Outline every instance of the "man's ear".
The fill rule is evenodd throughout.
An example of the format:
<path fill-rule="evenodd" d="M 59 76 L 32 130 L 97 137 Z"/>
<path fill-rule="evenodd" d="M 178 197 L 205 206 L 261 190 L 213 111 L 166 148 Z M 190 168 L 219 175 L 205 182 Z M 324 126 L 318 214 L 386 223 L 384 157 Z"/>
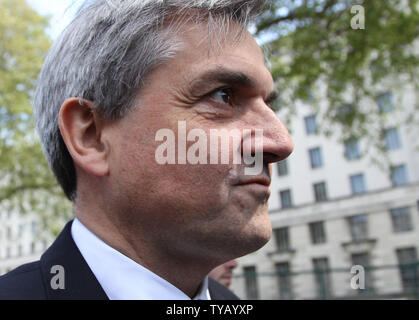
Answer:
<path fill-rule="evenodd" d="M 59 114 L 59 126 L 61 134 L 69 152 L 77 166 L 86 172 L 97 177 L 107 176 L 109 172 L 108 154 L 109 145 L 104 141 L 102 141 L 102 131 L 105 123 L 94 107 L 93 102 L 76 98 L 68 98 L 62 105 Z"/>

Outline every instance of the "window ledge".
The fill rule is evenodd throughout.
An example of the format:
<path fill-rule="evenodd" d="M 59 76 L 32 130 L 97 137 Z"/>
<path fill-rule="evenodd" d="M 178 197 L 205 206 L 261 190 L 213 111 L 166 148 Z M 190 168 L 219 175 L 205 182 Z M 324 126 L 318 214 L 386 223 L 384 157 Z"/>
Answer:
<path fill-rule="evenodd" d="M 377 239 L 371 238 L 365 238 L 367 239 L 357 240 L 350 240 L 352 241 L 342 243 L 343 248 L 348 251 L 351 253 L 359 253 L 372 250 L 372 249 L 375 245 L 377 241 Z"/>
<path fill-rule="evenodd" d="M 273 251 L 267 253 L 267 255 L 271 257 L 271 256 L 275 256 L 284 257 L 292 255 L 296 252 L 296 250 L 292 248 L 288 248 L 288 249 L 277 250 Z"/>

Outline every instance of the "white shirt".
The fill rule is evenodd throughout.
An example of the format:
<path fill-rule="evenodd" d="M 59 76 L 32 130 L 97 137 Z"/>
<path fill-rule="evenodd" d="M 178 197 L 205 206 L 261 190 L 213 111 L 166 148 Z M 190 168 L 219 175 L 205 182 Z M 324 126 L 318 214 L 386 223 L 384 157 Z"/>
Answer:
<path fill-rule="evenodd" d="M 191 300 L 188 296 L 175 286 L 116 250 L 109 246 L 90 231 L 77 219 L 72 222 L 71 233 L 75 243 L 90 268 L 103 289 L 110 300 Z M 208 278 L 207 276 L 201 286 L 200 290 L 193 300 L 211 300 L 208 288 Z"/>

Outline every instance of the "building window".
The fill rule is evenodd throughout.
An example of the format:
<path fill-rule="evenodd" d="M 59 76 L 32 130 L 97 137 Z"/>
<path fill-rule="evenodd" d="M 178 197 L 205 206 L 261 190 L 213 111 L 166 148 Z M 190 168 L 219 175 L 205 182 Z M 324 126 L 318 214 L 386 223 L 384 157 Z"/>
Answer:
<path fill-rule="evenodd" d="M 394 232 L 400 232 L 411 231 L 413 228 L 411 221 L 410 212 L 408 207 L 401 207 L 403 208 L 398 208 L 392 209 L 390 210 L 393 227 Z"/>
<path fill-rule="evenodd" d="M 12 236 L 12 231 L 11 227 L 7 227 L 7 233 L 6 231 L 7 235 L 7 239 L 10 240 L 11 240 Z"/>
<path fill-rule="evenodd" d="M 377 97 L 377 103 L 381 112 L 383 113 L 387 113 L 391 112 L 394 108 L 394 106 L 393 95 L 389 92 L 387 92 L 382 94 Z"/>
<path fill-rule="evenodd" d="M 323 165 L 323 163 L 321 149 L 322 148 L 318 147 L 309 150 L 309 154 L 310 158 L 311 166 L 313 169 L 322 167 Z"/>
<path fill-rule="evenodd" d="M 36 221 L 32 221 L 31 224 L 31 229 L 32 235 L 36 235 L 37 229 L 37 223 Z"/>
<path fill-rule="evenodd" d="M 352 194 L 358 194 L 365 193 L 366 191 L 366 186 L 364 176 L 363 174 L 357 174 L 359 175 L 354 175 L 350 176 L 350 179 Z"/>
<path fill-rule="evenodd" d="M 316 116 L 314 115 L 312 115 L 304 118 L 306 131 L 306 134 L 309 135 L 315 134 L 317 129 Z"/>
<path fill-rule="evenodd" d="M 292 207 L 293 203 L 292 202 L 291 190 L 287 189 L 287 190 L 280 191 L 280 194 L 281 208 L 287 208 Z"/>
<path fill-rule="evenodd" d="M 284 176 L 288 174 L 288 166 L 287 159 L 284 159 L 284 160 L 277 162 L 277 166 L 278 176 Z"/>
<path fill-rule="evenodd" d="M 311 89 L 308 85 L 307 87 L 303 88 L 303 94 L 302 101 L 303 101 L 308 104 L 314 102 L 314 100 L 315 96 L 314 96 L 312 88 Z"/>
<path fill-rule="evenodd" d="M 292 288 L 291 273 L 290 266 L 288 262 L 284 262 L 282 263 L 277 263 L 275 266 L 276 271 L 277 275 L 280 298 L 280 299 L 287 300 L 289 300 L 293 298 Z"/>
<path fill-rule="evenodd" d="M 405 248 L 396 250 L 396 252 L 399 264 L 399 269 L 401 280 L 403 287 L 406 292 L 413 292 L 418 289 L 419 285 L 419 269 L 418 265 L 416 247 L 412 247 L 410 248 Z"/>
<path fill-rule="evenodd" d="M 347 160 L 351 160 L 358 159 L 361 157 L 361 154 L 358 140 L 354 138 L 350 139 L 345 142 L 345 156 Z"/>
<path fill-rule="evenodd" d="M 290 246 L 289 231 L 288 227 L 281 227 L 283 228 L 274 229 L 274 233 L 277 247 L 278 251 L 285 251 L 290 250 Z"/>
<path fill-rule="evenodd" d="M 326 236 L 324 228 L 324 224 L 321 220 L 320 222 L 316 222 L 312 223 L 309 224 L 311 239 L 312 244 L 316 244 L 325 243 L 326 241 Z"/>
<path fill-rule="evenodd" d="M 316 286 L 317 290 L 317 297 L 322 299 L 326 299 L 331 296 L 331 287 L 330 270 L 329 265 L 328 258 L 316 258 L 312 260 L 313 264 L 315 279 Z"/>
<path fill-rule="evenodd" d="M 48 247 L 48 241 L 47 240 L 43 240 L 42 244 L 43 246 L 43 251 L 45 251 Z"/>
<path fill-rule="evenodd" d="M 337 120 L 343 123 L 349 123 L 353 122 L 354 113 L 356 112 L 355 107 L 351 104 L 345 104 L 338 108 L 336 116 Z"/>
<path fill-rule="evenodd" d="M 374 291 L 372 272 L 372 269 L 370 261 L 370 256 L 368 252 L 363 252 L 365 253 L 360 253 L 352 254 L 351 259 L 352 257 L 352 264 L 355 265 L 359 265 L 363 267 L 365 272 L 365 289 L 356 291 L 360 294 Z"/>
<path fill-rule="evenodd" d="M 255 266 L 247 266 L 243 268 L 244 272 L 246 293 L 247 300 L 248 299 L 253 300 L 258 299 L 259 295 L 258 288 L 257 275 Z"/>
<path fill-rule="evenodd" d="M 398 131 L 396 128 L 390 128 L 385 131 L 384 138 L 385 146 L 387 150 L 393 150 L 400 149 L 402 145 L 401 146 L 401 142 Z"/>
<path fill-rule="evenodd" d="M 391 168 L 391 179 L 393 186 L 397 186 L 406 184 L 408 183 L 407 170 L 406 165 L 402 164 L 404 165 L 400 165 L 392 167 Z"/>
<path fill-rule="evenodd" d="M 352 240 L 356 242 L 364 240 L 368 238 L 368 226 L 367 215 L 365 214 L 362 214 L 354 216 L 348 218 Z"/>
<path fill-rule="evenodd" d="M 18 229 L 18 233 L 19 237 L 22 237 L 23 235 L 24 229 L 24 225 L 22 224 L 20 224 Z"/>
<path fill-rule="evenodd" d="M 315 200 L 317 202 L 326 201 L 328 197 L 327 196 L 326 182 L 322 182 L 321 183 L 317 183 L 313 185 L 314 190 Z"/>
<path fill-rule="evenodd" d="M 31 242 L 31 250 L 30 248 L 31 254 L 34 254 L 36 250 L 36 246 L 35 242 Z"/>

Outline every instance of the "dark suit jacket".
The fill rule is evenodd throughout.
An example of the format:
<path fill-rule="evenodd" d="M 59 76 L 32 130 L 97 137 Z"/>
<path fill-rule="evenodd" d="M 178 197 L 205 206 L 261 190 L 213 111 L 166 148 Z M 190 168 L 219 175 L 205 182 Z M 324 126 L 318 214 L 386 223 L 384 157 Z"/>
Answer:
<path fill-rule="evenodd" d="M 69 222 L 55 241 L 42 256 L 40 261 L 33 262 L 19 267 L 5 275 L 0 277 L 0 300 L 42 300 L 46 299 L 57 300 L 96 300 L 109 299 L 105 293 L 78 249 L 71 235 L 71 226 L 72 222 Z M 216 281 L 209 279 L 209 289 L 212 300 L 238 300 L 237 296 Z M 51 285 L 51 280 L 57 275 L 50 270 L 57 265 L 64 267 L 65 275 L 65 289 L 58 289 L 54 290 Z"/>

